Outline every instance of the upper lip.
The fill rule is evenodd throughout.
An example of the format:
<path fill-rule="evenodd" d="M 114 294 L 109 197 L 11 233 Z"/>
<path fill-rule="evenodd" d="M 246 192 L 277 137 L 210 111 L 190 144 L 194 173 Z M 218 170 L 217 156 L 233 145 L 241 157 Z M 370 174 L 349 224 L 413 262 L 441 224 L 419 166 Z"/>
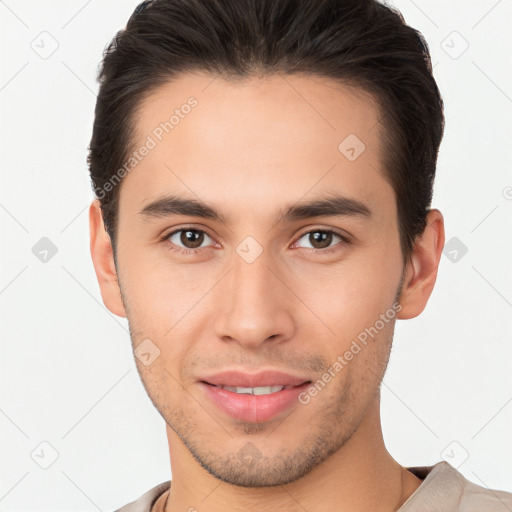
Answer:
<path fill-rule="evenodd" d="M 200 380 L 209 384 L 220 386 L 245 387 L 249 388 L 269 386 L 278 386 L 291 387 L 300 385 L 306 382 L 311 382 L 306 378 L 294 376 L 283 372 L 272 370 L 268 370 L 252 374 L 234 370 L 229 370 L 205 377 Z"/>

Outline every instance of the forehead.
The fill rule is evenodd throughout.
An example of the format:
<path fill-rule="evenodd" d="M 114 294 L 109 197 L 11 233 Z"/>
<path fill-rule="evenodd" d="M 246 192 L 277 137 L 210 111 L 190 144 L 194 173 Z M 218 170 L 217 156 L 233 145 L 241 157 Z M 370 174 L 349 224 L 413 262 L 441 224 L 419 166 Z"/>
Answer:
<path fill-rule="evenodd" d="M 158 126 L 162 123 L 171 122 L 163 134 L 163 138 L 171 132 L 177 137 L 186 130 L 187 141 L 213 151 L 234 141 L 252 147 L 254 143 L 262 142 L 266 143 L 278 136 L 281 142 L 289 141 L 288 146 L 292 146 L 301 140 L 333 142 L 341 141 L 349 133 L 359 134 L 369 145 L 377 141 L 379 113 L 374 97 L 362 89 L 340 84 L 324 77 L 282 74 L 229 80 L 203 73 L 185 74 L 159 87 L 141 102 L 137 113 L 135 135 L 139 143 L 151 132 L 159 139 Z M 272 149 L 273 145 L 267 143 L 266 148 Z M 192 101 L 194 106 L 188 107 Z"/>
<path fill-rule="evenodd" d="M 284 194 L 297 200 L 306 194 L 323 193 L 342 186 L 348 195 L 372 202 L 382 200 L 378 197 L 391 191 L 382 175 L 379 111 L 373 97 L 364 91 L 317 76 L 275 75 L 237 80 L 227 80 L 207 74 L 195 73 L 182 76 L 159 87 L 140 104 L 135 121 L 135 151 L 146 145 L 151 147 L 124 179 L 123 188 L 129 195 L 134 207 L 139 209 L 146 200 L 170 191 L 210 197 L 227 205 L 234 194 L 247 208 L 257 196 L 277 201 Z"/>

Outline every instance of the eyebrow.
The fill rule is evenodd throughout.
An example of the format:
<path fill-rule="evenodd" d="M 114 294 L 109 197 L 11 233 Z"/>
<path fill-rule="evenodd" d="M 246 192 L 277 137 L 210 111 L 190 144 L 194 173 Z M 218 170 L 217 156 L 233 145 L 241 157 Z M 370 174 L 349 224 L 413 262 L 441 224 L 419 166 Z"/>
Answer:
<path fill-rule="evenodd" d="M 358 200 L 340 195 L 332 195 L 327 197 L 287 206 L 278 212 L 276 223 L 302 220 L 314 217 L 329 216 L 357 216 L 363 218 L 371 217 L 371 211 L 367 205 Z M 217 221 L 227 224 L 228 218 L 224 213 L 214 207 L 195 199 L 173 195 L 160 198 L 146 205 L 138 214 L 144 217 L 149 218 L 158 218 L 176 215 L 194 216 Z"/>

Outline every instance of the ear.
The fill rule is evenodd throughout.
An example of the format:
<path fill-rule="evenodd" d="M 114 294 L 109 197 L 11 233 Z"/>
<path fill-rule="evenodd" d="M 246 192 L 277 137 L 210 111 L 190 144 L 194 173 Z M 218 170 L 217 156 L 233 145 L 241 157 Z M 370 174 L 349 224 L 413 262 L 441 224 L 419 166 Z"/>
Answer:
<path fill-rule="evenodd" d="M 400 319 L 409 319 L 418 316 L 425 308 L 435 284 L 438 268 L 445 239 L 444 222 L 441 212 L 436 209 L 430 209 L 426 219 L 427 224 L 424 231 L 415 241 L 412 254 L 406 266 L 406 274 L 402 290 L 399 299 L 402 308 L 396 317 Z"/>
<path fill-rule="evenodd" d="M 99 200 L 95 199 L 91 204 L 89 210 L 90 248 L 92 258 L 103 301 L 108 310 L 118 316 L 126 318 L 126 314 L 121 295 L 121 291 L 119 286 L 110 237 L 105 228 Z"/>

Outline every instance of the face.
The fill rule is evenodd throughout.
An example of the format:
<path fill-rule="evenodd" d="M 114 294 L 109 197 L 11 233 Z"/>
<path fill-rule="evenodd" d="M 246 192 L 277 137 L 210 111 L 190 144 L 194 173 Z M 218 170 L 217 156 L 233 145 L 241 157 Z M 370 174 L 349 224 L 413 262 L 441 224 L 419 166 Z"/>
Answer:
<path fill-rule="evenodd" d="M 203 74 L 185 75 L 159 89 L 142 104 L 136 130 L 137 148 L 146 144 L 149 135 L 156 144 L 124 179 L 120 188 L 117 270 L 123 306 L 115 306 L 110 298 L 110 309 L 128 317 L 133 348 L 147 355 L 135 361 L 147 393 L 167 424 L 170 442 L 182 442 L 202 466 L 222 481 L 244 486 L 280 485 L 298 479 L 342 447 L 351 438 L 376 400 L 389 357 L 403 270 L 394 191 L 383 175 L 378 111 L 370 96 L 319 77 L 277 76 L 230 82 Z M 243 395 L 207 384 L 217 374 L 230 370 L 252 375 L 269 370 L 286 373 L 294 387 L 265 396 Z M 180 111 L 168 132 L 156 129 L 176 111 Z M 277 383 L 268 377 L 254 384 L 269 385 Z M 183 107 L 192 96 L 194 107 Z M 320 203 L 310 208 L 301 208 L 307 203 Z"/>

